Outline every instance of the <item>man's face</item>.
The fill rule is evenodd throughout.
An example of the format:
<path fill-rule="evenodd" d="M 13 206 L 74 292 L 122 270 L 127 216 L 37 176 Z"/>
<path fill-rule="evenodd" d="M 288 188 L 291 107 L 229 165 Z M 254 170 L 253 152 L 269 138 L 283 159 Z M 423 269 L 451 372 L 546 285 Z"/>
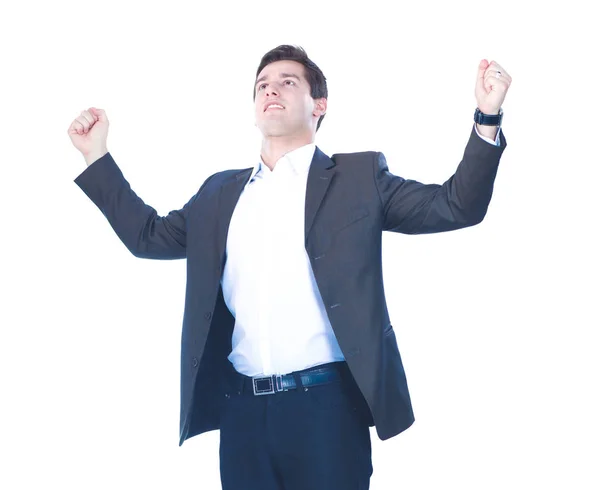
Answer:
<path fill-rule="evenodd" d="M 255 87 L 255 109 L 256 125 L 261 131 L 264 137 L 271 136 L 284 136 L 303 135 L 310 132 L 314 133 L 318 119 L 326 111 L 327 99 L 312 99 L 310 86 L 304 75 L 304 65 L 295 61 L 283 60 L 268 64 L 258 75 Z"/>

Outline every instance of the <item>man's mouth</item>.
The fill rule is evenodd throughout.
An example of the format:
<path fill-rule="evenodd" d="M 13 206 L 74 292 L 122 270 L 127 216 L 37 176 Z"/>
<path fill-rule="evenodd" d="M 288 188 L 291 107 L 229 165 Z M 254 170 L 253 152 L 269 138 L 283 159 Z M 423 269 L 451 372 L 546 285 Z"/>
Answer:
<path fill-rule="evenodd" d="M 281 105 L 276 103 L 272 103 L 267 106 L 264 112 L 268 111 L 269 110 L 282 110 L 285 108 Z"/>

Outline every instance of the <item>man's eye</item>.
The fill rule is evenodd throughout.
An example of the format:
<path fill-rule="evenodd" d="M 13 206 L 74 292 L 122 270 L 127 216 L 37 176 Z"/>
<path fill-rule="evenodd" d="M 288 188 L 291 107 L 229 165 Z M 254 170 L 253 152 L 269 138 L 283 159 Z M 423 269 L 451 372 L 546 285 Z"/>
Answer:
<path fill-rule="evenodd" d="M 295 82 L 291 80 L 286 80 L 285 83 L 289 83 L 287 82 L 294 84 L 295 84 Z"/>

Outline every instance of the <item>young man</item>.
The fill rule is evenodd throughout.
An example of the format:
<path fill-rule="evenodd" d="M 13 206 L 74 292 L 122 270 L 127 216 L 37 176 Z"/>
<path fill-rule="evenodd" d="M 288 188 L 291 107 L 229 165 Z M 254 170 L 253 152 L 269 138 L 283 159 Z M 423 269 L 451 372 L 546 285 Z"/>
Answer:
<path fill-rule="evenodd" d="M 241 170 L 228 170 L 212 174 L 183 208 L 161 217 L 134 193 L 106 147 L 108 121 L 103 110 L 91 108 L 73 121 L 68 131 L 74 145 L 83 153 L 88 167 L 74 180 L 103 213 L 124 244 L 136 257 L 158 259 L 187 258 L 187 287 L 182 339 L 180 445 L 189 437 L 220 428 L 220 468 L 224 490 L 326 490 L 368 489 L 372 472 L 370 426 L 374 425 L 382 441 L 401 433 L 413 423 L 414 417 L 402 362 L 386 307 L 381 268 L 381 239 L 383 230 L 412 234 L 441 232 L 475 225 L 485 217 L 505 139 L 500 129 L 500 108 L 512 79 L 498 64 L 481 61 L 477 78 L 475 125 L 456 173 L 444 185 L 426 185 L 391 174 L 382 153 L 367 152 L 327 156 L 313 143 L 327 109 L 326 77 L 301 48 L 283 45 L 265 54 L 258 68 L 254 90 L 256 123 L 263 135 L 260 157 Z"/>

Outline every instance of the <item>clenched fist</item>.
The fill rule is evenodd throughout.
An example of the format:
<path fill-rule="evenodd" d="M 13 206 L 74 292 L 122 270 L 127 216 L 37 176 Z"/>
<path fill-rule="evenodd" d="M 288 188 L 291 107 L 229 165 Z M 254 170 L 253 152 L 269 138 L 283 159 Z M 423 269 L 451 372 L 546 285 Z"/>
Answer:
<path fill-rule="evenodd" d="M 83 155 L 88 166 L 96 160 L 107 153 L 107 139 L 109 122 L 104 111 L 104 110 L 92 107 L 81 112 L 81 115 L 74 120 L 69 127 L 68 132 L 70 138 L 73 144 Z"/>

